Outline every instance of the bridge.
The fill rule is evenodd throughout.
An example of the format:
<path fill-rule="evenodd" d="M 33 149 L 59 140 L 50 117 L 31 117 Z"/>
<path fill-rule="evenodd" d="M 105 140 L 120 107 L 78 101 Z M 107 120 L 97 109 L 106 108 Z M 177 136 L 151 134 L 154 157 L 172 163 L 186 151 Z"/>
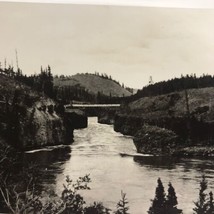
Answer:
<path fill-rule="evenodd" d="M 70 105 L 65 105 L 65 108 L 119 108 L 120 106 L 120 104 L 68 104 Z"/>
<path fill-rule="evenodd" d="M 65 107 L 66 111 L 78 109 L 84 112 L 88 116 L 98 116 L 106 114 L 115 114 L 116 111 L 119 110 L 119 109 L 121 105 L 119 104 L 93 104 L 75 103 L 70 103 L 72 104 L 65 105 Z"/>

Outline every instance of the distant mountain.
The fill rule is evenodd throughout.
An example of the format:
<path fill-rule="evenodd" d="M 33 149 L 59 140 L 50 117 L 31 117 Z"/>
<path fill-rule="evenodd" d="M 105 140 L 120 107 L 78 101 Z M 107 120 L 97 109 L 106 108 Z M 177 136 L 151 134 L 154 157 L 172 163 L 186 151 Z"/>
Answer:
<path fill-rule="evenodd" d="M 57 87 L 64 87 L 68 86 L 73 87 L 84 88 L 89 94 L 93 94 L 96 95 L 99 93 L 106 96 L 117 97 L 130 96 L 132 93 L 128 90 L 119 84 L 120 83 L 112 79 L 112 78 L 105 75 L 91 74 L 88 73 L 84 74 L 78 74 L 68 77 L 62 77 L 54 78 L 54 86 Z"/>

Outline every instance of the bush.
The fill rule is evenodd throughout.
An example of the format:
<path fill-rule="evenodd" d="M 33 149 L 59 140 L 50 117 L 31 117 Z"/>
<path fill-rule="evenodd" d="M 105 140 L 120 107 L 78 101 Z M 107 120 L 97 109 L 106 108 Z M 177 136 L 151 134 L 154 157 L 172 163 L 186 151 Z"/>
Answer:
<path fill-rule="evenodd" d="M 55 197 L 54 199 L 49 196 L 47 201 L 40 197 L 35 190 L 34 175 L 31 173 L 23 174 L 24 178 L 21 183 L 14 186 L 14 184 L 8 183 L 1 177 L 0 182 L 0 194 L 2 197 L 5 205 L 10 213 L 15 214 L 20 214 L 24 213 L 33 214 L 37 213 L 42 214 L 54 214 L 58 213 L 65 214 L 69 213 L 74 214 L 109 214 L 110 210 L 103 206 L 103 204 L 94 202 L 94 204 L 87 207 L 84 198 L 79 194 L 79 190 L 90 190 L 88 183 L 91 182 L 89 175 L 83 177 L 79 177 L 74 183 L 67 175 L 66 180 L 66 184 L 62 185 L 64 186 L 61 197 Z"/>

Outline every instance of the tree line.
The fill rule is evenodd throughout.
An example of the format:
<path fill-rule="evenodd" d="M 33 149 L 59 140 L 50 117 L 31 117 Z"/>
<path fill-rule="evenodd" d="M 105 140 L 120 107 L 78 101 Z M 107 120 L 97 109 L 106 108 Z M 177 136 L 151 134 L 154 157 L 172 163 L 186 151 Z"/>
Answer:
<path fill-rule="evenodd" d="M 196 74 L 188 75 L 188 74 L 185 76 L 181 75 L 181 78 L 175 78 L 165 81 L 158 82 L 153 84 L 150 84 L 144 87 L 140 90 L 134 95 L 128 98 L 129 101 L 138 99 L 142 97 L 155 96 L 183 90 L 188 89 L 201 88 L 210 87 L 214 87 L 214 76 L 206 74 L 204 74 L 200 77 L 196 77 Z"/>
<path fill-rule="evenodd" d="M 53 76 L 51 70 L 51 68 L 48 64 L 47 68 L 44 68 L 44 70 L 42 66 L 40 72 L 41 73 L 28 76 L 24 74 L 23 74 L 22 70 L 19 67 L 16 72 L 13 67 L 9 65 L 9 66 L 4 68 L 4 69 L 0 67 L 0 74 L 2 74 L 12 78 L 26 85 L 39 92 L 43 93 L 48 96 L 48 97 L 53 98 L 57 95 L 54 94 L 53 85 Z"/>
<path fill-rule="evenodd" d="M 96 103 L 116 103 L 121 102 L 122 98 L 113 97 L 110 92 L 108 96 L 99 91 L 96 95 L 89 92 L 86 88 L 78 84 L 74 86 L 54 86 L 53 82 L 54 78 L 69 79 L 73 77 L 63 75 L 59 76 L 57 75 L 53 77 L 51 69 L 49 65 L 45 68 L 41 67 L 40 73 L 28 76 L 24 74 L 19 67 L 16 72 L 13 67 L 9 65 L 9 66 L 4 68 L 4 69 L 0 67 L 0 73 L 16 80 L 30 87 L 34 90 L 44 94 L 51 98 L 64 104 L 70 103 L 71 99 L 72 100 L 83 102 Z M 119 85 L 124 88 L 124 84 L 120 85 L 118 81 L 112 79 L 111 75 L 104 74 L 100 74 L 95 72 L 95 74 L 86 73 L 86 75 L 94 75 L 98 76 L 102 78 L 111 80 Z M 126 87 L 127 90 L 132 91 L 132 89 Z"/>
<path fill-rule="evenodd" d="M 53 90 L 54 90 L 54 94 L 56 95 L 56 100 L 62 102 L 60 103 L 67 104 L 71 102 L 71 101 L 78 102 L 88 103 L 113 104 L 121 103 L 123 99 L 123 97 L 113 97 L 110 92 L 110 94 L 108 95 L 106 95 L 99 91 L 95 94 L 90 93 L 89 90 L 82 86 L 78 85 L 73 85 L 75 86 L 55 86 Z"/>

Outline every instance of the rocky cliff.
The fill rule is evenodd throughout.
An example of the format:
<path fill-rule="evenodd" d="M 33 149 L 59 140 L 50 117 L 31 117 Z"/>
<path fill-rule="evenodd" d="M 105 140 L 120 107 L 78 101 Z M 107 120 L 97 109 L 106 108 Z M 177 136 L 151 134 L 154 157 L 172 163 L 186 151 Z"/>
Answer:
<path fill-rule="evenodd" d="M 66 144 L 73 142 L 73 130 L 76 128 L 82 128 L 87 127 L 87 117 L 77 112 L 71 114 L 65 111 L 63 107 L 58 105 L 51 99 L 34 91 L 30 88 L 8 77 L 2 75 L 0 81 L 1 81 L 0 90 L 0 136 L 13 146 L 20 149 L 30 149 L 49 145 Z M 77 124 L 77 119 L 84 122 Z"/>
<path fill-rule="evenodd" d="M 114 124 L 114 121 L 115 115 L 118 109 L 116 108 L 107 108 L 100 110 L 100 111 L 98 115 L 98 123 L 112 125 Z"/>
<path fill-rule="evenodd" d="M 22 118 L 20 118 L 20 130 L 18 136 L 18 140 L 21 144 L 20 146 L 26 149 L 27 148 L 31 148 L 40 147 L 48 145 L 51 145 L 64 144 L 66 140 L 65 137 L 66 131 L 65 127 L 63 123 L 63 119 L 53 111 L 48 111 L 49 106 L 54 106 L 55 104 L 52 100 L 48 99 L 40 99 L 42 100 L 36 102 L 31 108 L 25 109 L 27 110 L 26 115 Z M 70 142 L 72 142 L 72 139 L 70 139 Z"/>

